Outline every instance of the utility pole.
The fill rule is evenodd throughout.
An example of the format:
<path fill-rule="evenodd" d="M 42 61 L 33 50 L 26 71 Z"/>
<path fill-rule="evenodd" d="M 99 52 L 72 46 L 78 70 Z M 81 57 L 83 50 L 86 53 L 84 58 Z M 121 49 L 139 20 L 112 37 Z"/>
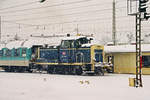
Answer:
<path fill-rule="evenodd" d="M 142 61 L 141 63 L 142 58 L 141 43 L 141 13 L 137 14 L 136 15 L 136 76 L 135 85 L 136 87 L 140 87 L 144 86 L 142 84 L 141 71 L 141 67 Z"/>
<path fill-rule="evenodd" d="M 0 17 L 0 43 L 1 41 L 1 29 L 2 31 L 1 25 L 2 27 L 1 22 L 2 24 L 1 15 Z"/>
<path fill-rule="evenodd" d="M 137 5 L 138 3 L 138 8 L 137 12 L 133 13 L 131 12 L 129 15 L 135 16 L 136 20 L 136 72 L 135 85 L 133 86 L 138 87 L 143 87 L 142 80 L 142 58 L 141 43 L 141 22 L 144 20 L 148 20 L 150 17 L 146 10 L 148 9 L 146 8 L 148 8 L 146 4 L 149 0 L 128 0 L 128 9 L 129 7 L 128 11 L 132 11 L 132 5 L 129 5 L 133 3 L 131 2 L 136 2 Z M 143 17 L 141 16 L 144 15 Z"/>
<path fill-rule="evenodd" d="M 116 45 L 116 4 L 115 0 L 113 0 L 113 5 L 112 3 L 113 8 L 112 15 L 113 19 L 112 20 L 112 40 L 114 45 Z"/>
<path fill-rule="evenodd" d="M 79 34 L 78 24 L 77 23 L 76 30 L 77 34 Z"/>
<path fill-rule="evenodd" d="M 63 23 L 62 24 L 62 35 L 64 31 Z"/>
<path fill-rule="evenodd" d="M 137 6 L 139 6 L 138 13 L 136 15 L 136 74 L 135 87 L 143 87 L 142 80 L 142 57 L 141 44 L 141 40 L 142 42 L 141 37 L 141 22 L 144 20 L 148 20 L 150 17 L 150 16 L 146 16 L 148 15 L 147 10 L 148 6 L 145 4 L 150 0 L 137 0 L 139 1 L 139 5 Z M 142 18 L 142 14 L 144 15 Z"/>

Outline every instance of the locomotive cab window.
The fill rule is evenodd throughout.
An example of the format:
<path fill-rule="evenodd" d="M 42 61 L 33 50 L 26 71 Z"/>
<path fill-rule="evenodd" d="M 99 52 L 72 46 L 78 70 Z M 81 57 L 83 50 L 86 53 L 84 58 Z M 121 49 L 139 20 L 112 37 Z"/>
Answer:
<path fill-rule="evenodd" d="M 89 40 L 86 38 L 81 38 L 77 41 L 80 41 L 81 44 L 85 44 L 88 43 Z"/>
<path fill-rule="evenodd" d="M 63 40 L 61 44 L 61 48 L 69 48 L 70 46 L 70 42 L 67 40 Z"/>
<path fill-rule="evenodd" d="M 103 62 L 103 59 L 102 50 L 95 50 L 95 62 Z"/>
<path fill-rule="evenodd" d="M 102 54 L 98 53 L 96 53 L 95 56 L 95 62 L 101 62 L 102 56 Z"/>
<path fill-rule="evenodd" d="M 61 48 L 70 48 L 74 47 L 74 41 L 72 40 L 63 40 L 61 44 Z"/>
<path fill-rule="evenodd" d="M 61 44 L 61 48 L 76 48 L 80 47 L 79 41 L 75 40 L 63 40 Z"/>
<path fill-rule="evenodd" d="M 80 46 L 79 41 L 74 41 L 74 48 L 79 48 L 81 45 Z"/>

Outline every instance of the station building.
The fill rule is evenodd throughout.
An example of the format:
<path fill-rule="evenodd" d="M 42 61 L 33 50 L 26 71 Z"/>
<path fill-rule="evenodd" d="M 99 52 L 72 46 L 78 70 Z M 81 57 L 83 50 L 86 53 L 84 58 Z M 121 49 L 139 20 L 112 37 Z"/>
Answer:
<path fill-rule="evenodd" d="M 105 53 L 105 58 L 108 62 L 112 62 L 113 64 L 113 69 L 114 73 L 119 73 L 126 74 L 124 73 L 131 74 L 135 74 L 136 72 L 136 52 L 135 54 L 136 49 L 135 45 L 119 45 L 115 46 L 106 46 L 104 47 Z M 142 44 L 142 74 L 150 74 L 150 44 Z"/>

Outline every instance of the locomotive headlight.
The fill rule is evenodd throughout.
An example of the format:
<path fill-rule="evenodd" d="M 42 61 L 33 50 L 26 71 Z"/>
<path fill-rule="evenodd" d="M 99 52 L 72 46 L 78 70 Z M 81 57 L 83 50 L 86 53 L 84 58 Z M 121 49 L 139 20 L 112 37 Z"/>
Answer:
<path fill-rule="evenodd" d="M 32 59 L 35 58 L 35 54 L 33 54 L 31 55 Z"/>

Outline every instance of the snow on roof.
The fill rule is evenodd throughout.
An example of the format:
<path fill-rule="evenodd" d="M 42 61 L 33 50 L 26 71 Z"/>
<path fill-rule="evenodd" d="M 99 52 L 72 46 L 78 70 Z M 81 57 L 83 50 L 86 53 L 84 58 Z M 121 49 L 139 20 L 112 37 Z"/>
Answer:
<path fill-rule="evenodd" d="M 22 47 L 22 45 L 24 41 L 23 40 L 19 40 L 17 41 L 13 41 L 9 42 L 6 44 L 6 48 L 8 48 L 9 49 Z"/>
<path fill-rule="evenodd" d="M 0 44 L 0 50 L 5 47 L 5 44 Z"/>
<path fill-rule="evenodd" d="M 72 36 L 68 37 L 55 37 L 47 38 L 35 37 L 31 37 L 26 40 L 18 40 L 10 41 L 6 44 L 6 48 L 10 49 L 15 48 L 24 47 L 29 48 L 33 46 L 34 45 L 43 45 L 47 44 L 49 46 L 58 46 L 61 42 L 61 40 L 76 40 L 77 39 L 87 37 L 85 36 Z M 4 46 L 0 46 L 0 48 L 4 48 Z"/>
<path fill-rule="evenodd" d="M 48 44 L 50 46 L 56 46 L 60 44 L 62 39 L 62 37 L 58 37 L 46 38 L 39 38 L 35 37 L 37 38 L 33 37 L 31 38 L 30 38 L 27 40 L 21 40 L 11 41 L 6 44 L 6 48 L 10 49 L 15 48 L 24 47 L 29 48 L 33 46 L 34 45 L 43 45 Z M 3 46 L 2 48 L 4 48 Z"/>
<path fill-rule="evenodd" d="M 30 40 L 32 39 L 28 40 L 24 43 L 23 47 L 25 47 L 29 48 L 33 46 L 34 45 L 44 45 L 38 40 Z"/>
<path fill-rule="evenodd" d="M 57 38 L 53 37 L 54 38 L 31 38 L 27 41 L 25 42 L 23 46 L 26 47 L 30 48 L 31 47 L 34 45 L 43 45 L 48 44 L 50 46 L 55 46 L 60 44 L 61 40 L 61 38 L 60 40 L 57 36 Z"/>
<path fill-rule="evenodd" d="M 117 53 L 121 52 L 119 53 L 128 52 L 135 52 L 136 50 L 136 49 L 135 45 L 118 45 L 114 46 L 104 46 L 104 51 L 107 53 L 116 53 L 119 52 Z M 142 44 L 141 48 L 142 52 L 150 52 L 150 44 Z"/>
<path fill-rule="evenodd" d="M 83 44 L 82 47 L 89 47 L 93 45 L 100 45 L 98 41 L 94 40 L 92 40 L 91 43 Z"/>
<path fill-rule="evenodd" d="M 87 37 L 85 36 L 69 36 L 71 37 L 66 37 L 61 40 L 78 40 L 76 39 Z"/>

